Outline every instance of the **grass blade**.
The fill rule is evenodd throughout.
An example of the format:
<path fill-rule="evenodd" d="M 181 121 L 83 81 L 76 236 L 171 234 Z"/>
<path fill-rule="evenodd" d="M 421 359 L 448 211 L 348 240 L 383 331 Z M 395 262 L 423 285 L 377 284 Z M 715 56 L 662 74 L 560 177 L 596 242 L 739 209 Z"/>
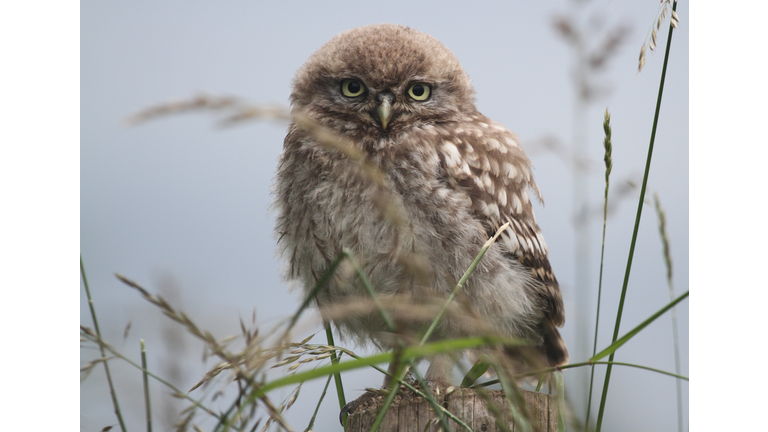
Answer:
<path fill-rule="evenodd" d="M 443 316 L 445 312 L 476 268 L 482 258 L 490 247 L 507 227 L 509 226 L 509 222 L 507 222 L 498 229 L 494 236 L 489 239 L 483 246 L 452 292 L 424 335 L 421 340 L 422 345 L 427 341 L 436 328 Z"/>
<path fill-rule="evenodd" d="M 658 194 L 654 194 L 654 203 L 656 211 L 659 229 L 660 238 L 662 242 L 664 261 L 665 261 L 667 282 L 669 290 L 670 300 L 674 300 L 675 293 L 672 275 L 672 262 L 669 245 L 669 242 L 666 231 L 666 219 L 664 210 L 661 206 Z M 674 351 L 675 357 L 675 371 L 678 376 L 681 372 L 680 359 L 680 353 L 677 318 L 676 310 L 674 307 L 671 312 Z M 683 432 L 682 391 L 682 384 L 677 380 L 676 385 L 678 416 L 678 431 Z"/>
<path fill-rule="evenodd" d="M 608 364 L 624 366 L 632 367 L 654 372 L 666 375 L 682 380 L 689 381 L 688 377 L 678 374 L 662 370 L 641 365 L 623 362 L 607 362 L 597 361 L 597 362 L 592 363 L 596 365 L 601 364 L 609 365 Z"/>
<path fill-rule="evenodd" d="M 144 393 L 146 414 L 147 426 L 147 432 L 152 432 L 152 422 L 151 409 L 149 387 L 147 370 L 146 351 L 144 339 L 140 339 L 141 355 L 141 364 L 143 369 L 142 373 L 143 379 L 143 387 Z"/>
<path fill-rule="evenodd" d="M 179 389 L 169 382 L 154 374 L 120 353 L 114 348 L 103 340 L 90 330 L 81 326 L 81 334 L 87 339 L 96 343 L 101 347 L 110 352 L 116 357 L 121 359 L 164 385 L 173 391 L 175 395 L 188 400 L 207 413 L 221 420 L 222 417 L 205 406 L 202 403 L 191 397 L 186 392 Z"/>
<path fill-rule="evenodd" d="M 377 432 L 380 426 L 396 395 L 399 390 L 400 382 L 404 379 L 407 374 L 408 368 L 402 365 L 395 374 L 397 379 L 389 390 L 387 396 L 379 410 L 370 430 L 370 432 Z"/>
<path fill-rule="evenodd" d="M 557 418 L 558 428 L 558 432 L 565 432 L 566 428 L 565 427 L 566 424 L 564 415 L 565 407 L 565 399 L 564 380 L 561 371 L 555 371 L 551 374 L 556 386 L 557 395 L 558 413 Z"/>
<path fill-rule="evenodd" d="M 621 319 L 631 267 L 642 212 L 654 145 L 664 86 L 673 32 L 673 27 L 670 25 L 667 41 L 658 94 L 647 157 L 636 216 L 630 248 L 620 300 L 619 304 L 614 332 L 612 341 L 616 341 L 619 332 Z M 606 372 L 599 410 L 596 428 L 596 432 L 600 432 L 610 380 L 612 365 L 608 365 Z M 673 11 L 676 10 L 677 2 L 673 2 Z M 611 354 L 610 361 L 613 361 L 613 354 Z"/>
<path fill-rule="evenodd" d="M 346 404 L 345 396 L 342 382 L 340 372 L 337 372 L 333 374 L 335 382 L 340 409 L 344 407 Z M 330 323 L 326 323 L 325 328 L 327 338 L 329 346 L 335 346 Z M 333 351 L 330 358 L 332 365 L 338 365 L 339 359 Z M 345 413 L 342 419 L 342 423 L 346 431 L 346 422 L 348 415 Z M 323 395 L 325 394 L 325 389 Z"/>
<path fill-rule="evenodd" d="M 396 331 L 396 327 L 386 311 L 378 300 L 376 295 L 370 282 L 365 274 L 359 266 L 352 252 L 345 248 L 342 252 L 352 265 L 361 283 L 373 302 L 383 319 L 388 330 L 394 334 Z M 396 395 L 399 390 L 400 383 L 408 373 L 409 367 L 401 367 L 399 371 L 395 374 L 398 378 L 388 391 L 389 392 L 374 420 L 370 432 L 377 432 Z M 402 352 L 401 346 L 393 352 L 393 360 L 402 365 L 402 360 L 398 354 Z M 345 413 L 342 422 L 345 427 L 347 414 Z M 425 392 L 431 396 L 431 393 L 428 388 L 424 388 Z"/>
<path fill-rule="evenodd" d="M 477 360 L 470 370 L 467 373 L 463 379 L 461 385 L 462 388 L 467 388 L 473 385 L 489 368 L 491 364 L 487 355 L 483 354 Z"/>
<path fill-rule="evenodd" d="M 451 430 L 446 417 L 439 408 L 441 405 L 437 402 L 428 385 L 415 366 L 414 361 L 410 361 L 409 365 L 415 378 L 416 378 L 424 392 L 425 396 L 437 417 L 444 431 L 449 431 Z M 465 424 L 464 426 L 471 432 L 472 430 Z"/>
<path fill-rule="evenodd" d="M 352 265 L 365 290 L 369 295 L 374 304 L 380 313 L 387 327 L 390 332 L 395 332 L 396 328 L 394 323 L 387 312 L 380 303 L 370 282 L 365 274 L 360 267 L 355 258 L 353 253 L 348 249 L 344 247 L 342 254 Z"/>
<path fill-rule="evenodd" d="M 690 291 L 686 291 L 674 300 L 648 318 L 603 350 L 588 360 L 594 362 L 603 358 L 608 355 L 613 355 L 617 349 L 623 345 L 653 321 L 684 299 L 688 297 Z"/>
<path fill-rule="evenodd" d="M 523 432 L 532 432 L 532 427 L 523 396 L 519 388 L 513 379 L 508 379 L 505 371 L 500 367 L 496 366 L 495 369 L 499 378 L 499 382 L 505 395 L 511 414 L 516 426 L 515 429 L 517 431 L 519 427 Z M 517 408 L 518 404 L 523 409 L 523 413 Z"/>
<path fill-rule="evenodd" d="M 332 375 L 328 375 L 328 378 L 325 385 L 323 390 L 320 396 L 314 412 L 307 427 L 304 432 L 311 432 L 321 404 L 324 399 L 332 377 Z M 346 431 L 346 415 L 343 422 Z"/>
<path fill-rule="evenodd" d="M 605 151 L 604 156 L 605 168 L 605 181 L 604 204 L 602 237 L 598 291 L 598 296 L 595 323 L 595 330 L 593 346 L 593 357 L 596 351 L 598 335 L 601 299 L 604 261 L 605 243 L 607 220 L 608 198 L 609 188 L 610 184 L 609 180 L 612 169 L 612 143 L 611 138 L 610 115 L 608 109 L 606 109 L 603 126 L 605 136 L 604 141 L 604 145 Z M 587 406 L 587 412 L 585 418 L 585 425 L 584 430 L 588 432 L 590 416 L 594 377 L 594 365 L 591 367 Z"/>
<path fill-rule="evenodd" d="M 90 292 L 89 286 L 87 280 L 82 257 L 80 257 L 80 267 L 83 283 L 88 301 L 89 308 L 92 318 L 96 335 L 100 341 L 101 339 L 101 335 L 96 315 L 95 308 Z M 126 428 L 122 416 L 113 382 L 107 361 L 103 361 L 115 413 L 122 431 L 126 432 Z M 99 347 L 102 358 L 106 358 L 104 347 L 99 343 Z"/>
<path fill-rule="evenodd" d="M 324 288 L 333 274 L 345 257 L 344 252 L 340 252 L 335 259 L 321 277 L 302 303 L 297 311 L 292 317 L 290 322 L 285 332 L 284 339 L 298 320 L 300 316 L 303 312 L 315 298 L 318 292 L 323 288 Z"/>
<path fill-rule="evenodd" d="M 636 364 L 621 362 L 599 361 L 585 361 L 587 362 L 571 363 L 556 367 L 551 367 L 529 372 L 518 374 L 513 377 L 515 380 L 533 376 L 540 376 L 543 374 L 555 372 L 561 370 L 596 365 L 616 365 L 632 367 L 646 370 L 666 375 L 688 381 L 688 377 L 670 372 Z M 496 379 L 473 385 L 473 386 L 469 388 L 476 389 L 500 383 L 498 379 Z"/>
<path fill-rule="evenodd" d="M 389 351 L 365 357 L 361 357 L 346 361 L 283 377 L 267 383 L 254 389 L 249 397 L 248 403 L 252 403 L 258 398 L 270 391 L 278 388 L 325 376 L 337 372 L 341 372 L 384 363 L 391 361 L 394 357 L 393 351 Z M 485 347 L 497 345 L 512 346 L 522 345 L 525 343 L 520 340 L 490 336 L 439 341 L 421 346 L 413 346 L 404 348 L 401 355 L 404 361 L 412 360 L 444 353 L 469 349 L 479 349 Z"/>

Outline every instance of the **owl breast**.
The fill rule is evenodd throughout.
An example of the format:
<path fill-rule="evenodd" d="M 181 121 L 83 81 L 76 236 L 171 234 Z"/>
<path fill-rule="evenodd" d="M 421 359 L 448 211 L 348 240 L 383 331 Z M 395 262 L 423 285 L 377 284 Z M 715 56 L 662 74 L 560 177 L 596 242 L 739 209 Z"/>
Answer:
<path fill-rule="evenodd" d="M 402 134 L 382 137 L 361 144 L 373 164 L 383 175 L 383 184 L 376 183 L 358 161 L 349 159 L 336 150 L 327 148 L 295 129 L 286 136 L 285 149 L 278 170 L 277 193 L 277 227 L 281 252 L 288 265 L 286 276 L 302 287 L 305 295 L 311 292 L 342 250 L 348 249 L 382 301 L 392 298 L 395 305 L 435 305 L 443 303 L 487 239 L 487 229 L 473 212 L 471 200 L 466 191 L 446 178 L 438 151 L 427 139 L 428 130 L 416 128 Z M 539 318 L 526 285 L 532 283 L 529 273 L 505 256 L 498 245 L 493 245 L 463 290 L 476 312 L 500 327 L 505 334 L 526 335 Z M 322 307 L 333 306 L 327 314 L 342 313 L 345 317 L 325 316 L 359 342 L 373 341 L 379 345 L 387 345 L 386 341 L 376 339 L 386 329 L 377 312 L 343 314 L 343 305 L 364 303 L 371 298 L 361 284 L 351 261 L 344 260 L 326 287 L 317 293 L 317 302 Z M 447 318 L 439 329 L 437 337 L 455 337 L 472 334 L 465 326 Z M 429 314 L 423 314 L 424 320 L 409 318 L 407 311 L 398 322 L 400 332 L 417 331 Z"/>

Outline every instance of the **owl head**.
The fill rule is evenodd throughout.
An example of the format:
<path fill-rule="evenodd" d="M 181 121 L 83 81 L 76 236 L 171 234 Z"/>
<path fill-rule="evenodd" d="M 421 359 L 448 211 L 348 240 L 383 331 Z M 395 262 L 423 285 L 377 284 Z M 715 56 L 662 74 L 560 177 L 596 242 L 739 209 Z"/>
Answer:
<path fill-rule="evenodd" d="M 300 111 L 317 121 L 340 132 L 356 131 L 367 136 L 381 136 L 436 122 L 459 121 L 476 112 L 474 104 L 475 94 L 468 76 L 454 55 L 434 37 L 404 26 L 388 24 L 380 24 L 356 28 L 337 35 L 315 52 L 296 74 L 291 95 L 292 110 Z"/>

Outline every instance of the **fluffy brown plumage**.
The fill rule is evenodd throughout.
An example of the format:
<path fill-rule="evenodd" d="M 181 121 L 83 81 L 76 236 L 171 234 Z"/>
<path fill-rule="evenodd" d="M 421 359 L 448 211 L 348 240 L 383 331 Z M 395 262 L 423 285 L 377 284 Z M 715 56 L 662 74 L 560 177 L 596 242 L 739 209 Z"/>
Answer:
<path fill-rule="evenodd" d="M 288 265 L 287 276 L 310 292 L 343 247 L 352 251 L 377 292 L 377 296 L 396 320 L 398 334 L 415 336 L 432 318 L 433 305 L 443 303 L 486 240 L 508 221 L 509 227 L 489 250 L 463 289 L 463 308 L 454 308 L 435 333 L 435 339 L 475 335 L 482 330 L 531 340 L 540 359 L 552 366 L 568 362 L 567 349 L 556 327 L 565 323 L 560 289 L 548 261 L 546 247 L 532 210 L 528 190 L 541 197 L 531 175 L 530 163 L 512 132 L 479 113 L 474 105 L 475 93 L 469 78 L 454 55 L 434 37 L 403 26 L 385 24 L 357 28 L 337 35 L 312 55 L 296 74 L 291 100 L 294 115 L 305 116 L 346 139 L 384 175 L 378 184 L 357 160 L 320 142 L 310 128 L 294 122 L 290 127 L 279 164 L 276 185 L 277 230 L 281 253 Z M 385 348 L 394 343 L 378 312 L 362 305 L 368 298 L 348 261 L 343 264 L 316 298 L 324 317 L 334 321 L 344 335 Z M 446 362 L 433 361 L 426 377 L 434 381 L 448 381 L 450 370 Z"/>

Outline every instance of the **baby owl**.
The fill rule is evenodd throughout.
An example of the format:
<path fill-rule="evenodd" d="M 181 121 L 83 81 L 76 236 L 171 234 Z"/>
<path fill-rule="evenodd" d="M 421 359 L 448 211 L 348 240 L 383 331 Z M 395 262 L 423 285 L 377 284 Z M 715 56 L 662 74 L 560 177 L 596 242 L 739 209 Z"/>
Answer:
<path fill-rule="evenodd" d="M 564 325 L 564 310 L 559 286 L 548 261 L 546 246 L 533 213 L 529 192 L 542 199 L 531 174 L 531 164 L 514 133 L 478 112 L 471 80 L 453 54 L 435 38 L 405 26 L 382 24 L 356 28 L 337 35 L 315 52 L 296 74 L 290 99 L 294 121 L 289 127 L 277 170 L 275 190 L 276 228 L 280 252 L 287 265 L 287 278 L 301 286 L 307 296 L 343 250 L 348 250 L 373 287 L 378 302 L 390 315 L 397 331 L 391 332 L 361 283 L 352 262 L 344 260 L 315 298 L 324 319 L 334 322 L 343 336 L 387 350 L 404 341 L 417 341 L 485 243 L 505 222 L 510 224 L 486 254 L 431 337 L 436 340 L 492 333 L 506 337 L 527 339 L 533 348 L 506 350 L 510 358 L 526 358 L 522 363 L 553 366 L 568 363 L 568 352 L 556 327 Z M 450 382 L 451 364 L 447 357 L 432 357 L 426 379 L 437 382 Z M 353 147 L 349 152 L 327 143 L 329 135 Z"/>

